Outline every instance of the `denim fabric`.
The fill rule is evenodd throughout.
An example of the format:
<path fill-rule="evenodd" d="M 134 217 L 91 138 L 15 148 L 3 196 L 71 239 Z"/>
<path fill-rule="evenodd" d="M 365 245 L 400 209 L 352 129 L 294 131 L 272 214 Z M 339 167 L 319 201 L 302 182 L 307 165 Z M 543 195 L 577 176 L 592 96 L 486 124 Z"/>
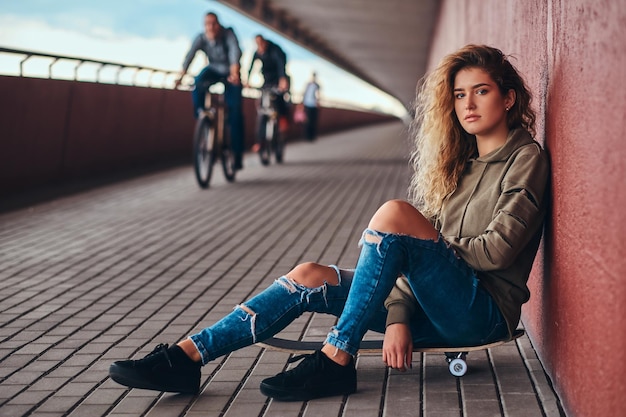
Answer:
<path fill-rule="evenodd" d="M 507 336 L 507 326 L 499 310 L 489 294 L 480 285 L 475 272 L 449 248 L 442 238 L 437 241 L 416 239 L 410 236 L 380 233 L 366 228 L 361 240 L 362 248 L 356 270 L 341 270 L 334 266 L 340 279 L 338 285 L 325 284 L 316 288 L 307 288 L 294 282 L 283 276 L 262 292 L 234 309 L 231 313 L 215 324 L 190 337 L 200 352 L 203 365 L 218 357 L 273 336 L 305 312 L 327 313 L 339 317 L 338 324 L 331 329 L 326 342 L 351 354 L 356 354 L 361 340 L 367 329 L 384 333 L 387 312 L 383 304 L 399 274 L 405 274 L 419 303 L 415 319 L 410 323 L 415 346 L 446 346 L 479 344 L 503 338 Z"/>
<path fill-rule="evenodd" d="M 228 122 L 231 135 L 231 146 L 236 157 L 241 160 L 244 150 L 243 125 L 242 96 L 242 85 L 234 85 L 224 80 L 229 74 L 222 74 L 209 67 L 205 67 L 195 78 L 195 86 L 192 92 L 193 107 L 194 115 L 197 119 L 199 109 L 204 109 L 206 91 L 212 85 L 218 82 L 224 82 L 224 94 L 225 102 L 228 109 Z"/>
<path fill-rule="evenodd" d="M 244 303 L 235 307 L 233 311 L 215 324 L 190 337 L 201 355 L 203 364 L 225 354 L 268 338 L 279 332 L 305 312 L 319 312 L 331 314 L 338 317 L 341 313 L 350 289 L 349 271 L 339 273 L 339 268 L 335 267 L 340 281 L 338 285 L 325 285 L 314 288 L 308 288 L 296 283 L 284 276 L 278 279 L 265 290 Z"/>
<path fill-rule="evenodd" d="M 414 345 L 419 346 L 457 346 L 479 344 L 506 337 L 507 327 L 502 315 L 492 298 L 479 284 L 475 271 L 456 255 L 441 237 L 436 241 L 419 239 L 404 235 L 382 233 L 367 229 L 361 240 L 362 248 L 344 310 L 337 324 L 328 335 L 326 342 L 351 354 L 356 354 L 362 337 L 368 329 L 379 330 L 384 328 L 380 311 L 399 274 L 406 276 L 419 305 L 416 316 L 411 323 Z"/>

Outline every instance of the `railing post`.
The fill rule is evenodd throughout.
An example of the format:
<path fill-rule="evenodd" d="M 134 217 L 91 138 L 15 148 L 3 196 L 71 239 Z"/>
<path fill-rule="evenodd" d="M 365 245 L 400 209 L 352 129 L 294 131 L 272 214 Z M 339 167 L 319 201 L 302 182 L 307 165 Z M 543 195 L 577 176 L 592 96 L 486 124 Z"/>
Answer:
<path fill-rule="evenodd" d="M 20 77 L 24 77 L 24 65 L 26 61 L 33 57 L 38 57 L 51 58 L 52 62 L 48 65 L 47 72 L 47 79 L 53 79 L 52 68 L 59 60 L 69 60 L 77 63 L 73 71 L 73 80 L 78 82 L 78 71 L 81 66 L 86 63 L 91 63 L 100 65 L 96 72 L 96 82 L 101 83 L 101 71 L 106 66 L 112 66 L 118 68 L 115 74 L 115 84 L 120 84 L 120 74 L 123 69 L 133 69 L 135 72 L 132 78 L 131 85 L 136 86 L 138 73 L 145 70 L 149 71 L 150 75 L 148 81 L 148 85 L 151 86 L 152 79 L 155 73 L 160 73 L 164 75 L 164 80 L 173 72 L 169 70 L 112 62 L 98 60 L 86 58 L 77 57 L 43 53 L 31 51 L 15 49 L 0 47 L 0 54 L 4 53 L 20 55 L 26 55 L 19 61 L 19 73 Z"/>

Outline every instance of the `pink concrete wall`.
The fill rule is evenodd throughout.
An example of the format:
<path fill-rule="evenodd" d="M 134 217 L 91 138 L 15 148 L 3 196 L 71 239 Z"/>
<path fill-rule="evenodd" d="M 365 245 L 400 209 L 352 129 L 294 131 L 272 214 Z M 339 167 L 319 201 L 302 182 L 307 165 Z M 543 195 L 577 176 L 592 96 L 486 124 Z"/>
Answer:
<path fill-rule="evenodd" d="M 0 197 L 35 187 L 127 169 L 157 162 L 191 159 L 191 148 L 194 123 L 190 92 L 181 91 L 57 80 L 0 76 Z M 320 132 L 328 132 L 373 123 L 392 120 L 391 116 L 374 113 L 336 109 L 321 109 Z M 255 106 L 253 100 L 244 100 L 244 109 L 246 124 L 246 142 L 249 147 L 254 143 Z M 298 137 L 298 132 L 294 126 L 290 138 Z"/>
<path fill-rule="evenodd" d="M 626 175 L 626 88 L 626 0 L 517 1 L 513 0 L 448 0 L 443 2 L 431 54 L 431 67 L 445 54 L 467 43 L 487 43 L 516 56 L 515 64 L 525 76 L 535 96 L 535 107 L 539 114 L 537 139 L 546 146 L 552 161 L 552 206 L 543 243 L 530 282 L 532 297 L 523 312 L 523 322 L 569 416 L 593 416 L 626 415 L 626 362 L 620 358 L 626 342 L 626 266 L 625 223 L 626 193 L 622 184 Z"/>

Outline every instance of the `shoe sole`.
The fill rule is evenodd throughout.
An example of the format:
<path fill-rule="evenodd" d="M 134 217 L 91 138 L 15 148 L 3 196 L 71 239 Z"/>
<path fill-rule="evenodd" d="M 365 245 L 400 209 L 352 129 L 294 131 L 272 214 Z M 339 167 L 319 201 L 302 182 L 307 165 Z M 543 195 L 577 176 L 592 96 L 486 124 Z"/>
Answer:
<path fill-rule="evenodd" d="M 271 385 L 262 382 L 260 385 L 260 390 L 262 394 L 279 401 L 306 401 L 319 398 L 337 396 L 349 395 L 356 392 L 356 382 L 336 382 L 326 385 L 322 388 L 314 391 L 310 390 L 295 390 L 291 388 L 284 388 Z"/>
<path fill-rule="evenodd" d="M 144 389 L 164 392 L 168 392 L 197 395 L 200 389 L 189 389 L 185 388 L 181 389 L 169 387 L 165 387 L 149 383 L 142 379 L 136 379 L 128 375 L 128 369 L 120 368 L 115 364 L 111 364 L 109 370 L 109 375 L 114 382 L 132 388 Z"/>

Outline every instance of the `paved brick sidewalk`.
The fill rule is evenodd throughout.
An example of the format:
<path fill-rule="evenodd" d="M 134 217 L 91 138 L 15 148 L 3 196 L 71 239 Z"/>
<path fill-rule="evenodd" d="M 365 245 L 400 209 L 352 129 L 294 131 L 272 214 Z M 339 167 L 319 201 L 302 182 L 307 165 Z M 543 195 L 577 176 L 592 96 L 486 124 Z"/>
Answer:
<path fill-rule="evenodd" d="M 251 346 L 203 367 L 203 393 L 197 397 L 126 389 L 107 379 L 107 368 L 113 360 L 146 355 L 158 342 L 173 343 L 215 321 L 297 264 L 305 260 L 353 267 L 358 255 L 357 241 L 370 216 L 384 200 L 405 197 L 408 177 L 406 130 L 398 122 L 320 138 L 316 143 L 297 143 L 288 145 L 285 164 L 262 167 L 255 155 L 248 155 L 235 183 L 225 183 L 218 171 L 209 190 L 198 189 L 190 166 L 175 168 L 103 186 L 0 215 L 0 416 L 120 416 L 362 416 L 559 416 L 558 402 L 526 337 L 502 347 L 469 355 L 469 373 L 460 380 L 450 376 L 442 355 L 417 355 L 410 372 L 387 371 L 379 356 L 361 355 L 358 360 L 359 390 L 355 395 L 300 403 L 280 403 L 267 400 L 258 390 L 259 381 L 284 369 L 288 355 Z M 321 315 L 305 315 L 286 329 L 285 336 L 322 338 L 335 319 Z"/>

